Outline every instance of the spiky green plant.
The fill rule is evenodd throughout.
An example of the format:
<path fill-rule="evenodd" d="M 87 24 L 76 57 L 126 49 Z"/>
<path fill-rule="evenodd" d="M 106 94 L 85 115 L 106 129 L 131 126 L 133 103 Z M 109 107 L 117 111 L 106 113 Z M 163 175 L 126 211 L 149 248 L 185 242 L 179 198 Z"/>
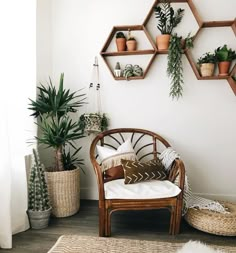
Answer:
<path fill-rule="evenodd" d="M 64 89 L 63 85 L 64 81 L 64 74 L 61 74 L 59 86 L 58 91 L 54 85 L 49 77 L 49 83 L 47 87 L 41 84 L 38 88 L 39 92 L 36 101 L 31 100 L 29 109 L 33 111 L 33 114 L 30 115 L 38 118 L 37 124 L 41 134 L 35 138 L 39 144 L 43 144 L 47 147 L 52 147 L 55 152 L 55 162 L 54 171 L 62 171 L 65 169 L 62 156 L 64 152 L 66 145 L 70 146 L 76 150 L 75 141 L 83 137 L 84 137 L 78 121 L 73 121 L 71 117 L 71 113 L 76 113 L 79 107 L 81 107 L 85 102 L 85 94 L 79 94 L 79 96 L 77 92 L 72 92 L 68 89 Z"/>
<path fill-rule="evenodd" d="M 34 148 L 33 151 L 33 157 L 32 155 L 33 161 L 33 165 L 31 169 L 30 174 L 28 192 L 28 208 L 29 210 L 38 211 L 44 211 L 49 209 L 50 207 L 48 192 L 47 186 L 44 173 L 44 167 L 41 163 L 37 152 Z"/>
<path fill-rule="evenodd" d="M 164 1 L 159 5 L 154 7 L 155 18 L 156 17 L 158 21 L 157 27 L 161 34 L 172 34 L 173 29 L 180 23 L 183 17 L 184 13 L 184 9 L 179 8 L 176 12 L 174 10 L 169 2 Z"/>

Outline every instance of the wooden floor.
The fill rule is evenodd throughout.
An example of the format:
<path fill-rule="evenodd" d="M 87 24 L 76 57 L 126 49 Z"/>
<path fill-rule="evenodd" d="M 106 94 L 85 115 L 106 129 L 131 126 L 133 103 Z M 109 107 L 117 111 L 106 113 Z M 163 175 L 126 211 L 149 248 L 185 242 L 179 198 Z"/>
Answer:
<path fill-rule="evenodd" d="M 168 234 L 169 220 L 169 215 L 167 211 L 163 210 L 153 210 L 151 211 L 143 211 L 121 212 L 114 213 L 112 217 L 112 237 L 119 238 L 128 238 L 144 240 L 154 240 L 172 242 L 186 242 L 190 240 L 198 240 L 210 244 L 236 246 L 236 237 L 228 237 L 212 235 L 199 231 L 191 227 L 184 221 L 182 222 L 181 233 L 175 237 Z M 48 228 L 40 230 L 30 230 L 13 236 L 13 250 L 6 250 L 0 249 L 0 253 L 46 253 L 55 243 L 59 236 L 66 234 L 74 234 L 94 236 L 98 236 L 98 212 L 97 201 L 90 201 L 81 201 L 81 207 L 79 212 L 73 216 L 65 218 L 51 218 L 50 223 Z"/>

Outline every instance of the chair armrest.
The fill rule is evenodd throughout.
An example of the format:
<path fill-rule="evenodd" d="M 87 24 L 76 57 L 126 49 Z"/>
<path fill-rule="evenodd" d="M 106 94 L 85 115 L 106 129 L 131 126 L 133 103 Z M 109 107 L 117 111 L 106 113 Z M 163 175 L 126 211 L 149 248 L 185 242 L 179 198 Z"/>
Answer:
<path fill-rule="evenodd" d="M 183 161 L 179 159 L 175 159 L 175 160 L 169 173 L 169 175 L 168 179 L 172 182 L 176 184 L 182 191 L 182 193 L 184 189 L 185 173 L 185 169 Z"/>

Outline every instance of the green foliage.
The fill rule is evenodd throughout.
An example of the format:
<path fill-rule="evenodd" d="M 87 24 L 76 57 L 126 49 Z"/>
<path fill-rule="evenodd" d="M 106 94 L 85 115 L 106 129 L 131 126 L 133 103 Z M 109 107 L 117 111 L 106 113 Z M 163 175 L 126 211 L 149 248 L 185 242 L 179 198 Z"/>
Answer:
<path fill-rule="evenodd" d="M 116 34 L 116 38 L 126 38 L 123 32 L 117 32 Z"/>
<path fill-rule="evenodd" d="M 77 149 L 71 154 L 70 149 L 67 153 L 64 149 L 64 151 L 62 155 L 63 163 L 65 171 L 66 170 L 71 170 L 75 169 L 79 166 L 82 170 L 84 173 L 83 167 L 82 169 L 81 165 L 84 165 L 84 159 L 79 159 L 78 157 L 78 153 L 81 149 L 83 147 L 81 147 Z"/>
<path fill-rule="evenodd" d="M 55 151 L 55 166 L 54 170 L 59 171 L 64 170 L 62 155 L 65 149 L 66 145 L 70 146 L 76 150 L 75 141 L 83 137 L 84 137 L 79 125 L 78 122 L 73 121 L 71 117 L 71 113 L 76 113 L 79 107 L 85 104 L 85 94 L 79 94 L 76 92 L 71 93 L 69 89 L 64 89 L 63 85 L 64 81 L 64 74 L 61 74 L 59 86 L 58 90 L 53 85 L 51 79 L 47 87 L 43 86 L 42 84 L 38 87 L 39 93 L 37 97 L 36 101 L 30 100 L 30 108 L 28 108 L 34 112 L 30 115 L 36 117 L 38 120 L 37 124 L 41 134 L 35 137 L 39 144 L 43 144 L 47 147 L 52 147 Z"/>
<path fill-rule="evenodd" d="M 127 64 L 124 69 L 123 72 L 123 74 L 127 81 L 129 77 L 136 76 L 141 76 L 143 75 L 143 71 L 142 68 L 138 65 Z"/>
<path fill-rule="evenodd" d="M 29 184 L 28 193 L 28 208 L 29 210 L 38 211 L 44 211 L 49 209 L 50 207 L 48 192 L 44 171 L 44 167 L 40 162 L 38 155 L 35 149 L 33 149 L 33 158 L 34 162 L 30 172 Z"/>
<path fill-rule="evenodd" d="M 187 36 L 184 40 L 185 44 L 185 48 L 189 49 L 194 47 L 193 42 L 193 38 L 195 37 L 191 36 L 191 35 L 189 32 Z"/>
<path fill-rule="evenodd" d="M 197 64 L 200 64 L 198 65 L 205 63 L 211 63 L 215 64 L 216 62 L 216 55 L 212 53 L 207 52 L 207 53 L 204 54 L 198 59 Z"/>
<path fill-rule="evenodd" d="M 109 124 L 108 119 L 106 115 L 106 114 L 95 113 L 92 113 L 88 114 L 83 114 L 80 116 L 79 123 L 78 121 L 79 126 L 83 133 L 86 132 L 86 128 L 89 128 L 88 124 L 90 123 L 87 121 L 87 117 L 91 118 L 93 122 L 93 120 L 94 116 L 98 118 L 98 120 L 96 120 L 96 123 L 100 122 L 99 123 L 100 125 L 98 126 L 101 131 L 103 131 L 107 130 Z"/>
<path fill-rule="evenodd" d="M 215 54 L 218 62 L 227 61 L 234 61 L 232 60 L 236 59 L 236 55 L 235 51 L 234 51 L 230 48 L 227 47 L 227 45 L 223 45 L 225 46 L 219 47 L 215 50 Z"/>
<path fill-rule="evenodd" d="M 160 34 L 171 34 L 173 30 L 181 21 L 183 17 L 184 13 L 184 9 L 179 8 L 175 13 L 174 9 L 171 6 L 169 2 L 165 2 L 165 1 L 159 5 L 154 7 L 155 18 L 156 17 L 158 21 L 157 29 L 162 33 Z"/>

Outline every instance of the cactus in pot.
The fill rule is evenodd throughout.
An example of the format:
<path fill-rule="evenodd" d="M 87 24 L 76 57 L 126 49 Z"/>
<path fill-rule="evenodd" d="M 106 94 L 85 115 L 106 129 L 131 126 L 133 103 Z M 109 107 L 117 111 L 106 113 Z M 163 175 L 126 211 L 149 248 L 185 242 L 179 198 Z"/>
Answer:
<path fill-rule="evenodd" d="M 41 164 L 37 151 L 33 148 L 33 165 L 30 172 L 28 191 L 28 214 L 31 226 L 31 228 L 35 229 L 39 229 L 47 227 L 51 211 L 51 207 L 49 202 L 49 198 L 47 186 L 45 178 L 45 173 L 43 164 Z"/>

